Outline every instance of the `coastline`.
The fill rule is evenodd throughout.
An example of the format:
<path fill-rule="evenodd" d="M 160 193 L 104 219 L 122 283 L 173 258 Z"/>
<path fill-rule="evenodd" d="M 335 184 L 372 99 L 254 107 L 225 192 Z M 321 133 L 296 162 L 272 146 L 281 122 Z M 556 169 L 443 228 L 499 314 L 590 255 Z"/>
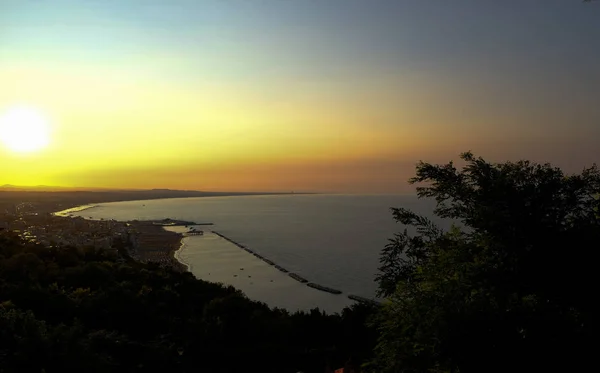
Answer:
<path fill-rule="evenodd" d="M 150 262 L 168 266 L 180 272 L 184 272 L 188 271 L 188 266 L 176 259 L 175 253 L 182 248 L 184 238 L 183 234 L 167 230 L 165 226 L 157 225 L 152 221 L 129 221 L 125 223 L 129 223 L 135 230 L 136 238 L 136 243 L 131 256 L 135 259 L 144 262 Z"/>
<path fill-rule="evenodd" d="M 173 253 L 174 258 L 183 266 L 185 267 L 185 272 L 191 272 L 192 270 L 192 266 L 184 261 L 181 257 L 181 253 L 184 249 L 186 245 L 185 241 L 186 239 L 187 238 L 182 236 L 181 243 L 180 247 Z"/>
<path fill-rule="evenodd" d="M 181 254 L 186 247 L 188 243 L 186 241 L 190 239 L 183 234 L 183 230 L 178 227 L 168 226 L 163 226 L 162 229 L 166 232 L 172 232 L 180 235 L 180 243 L 177 249 L 173 253 L 173 257 L 179 264 L 182 269 L 183 267 L 185 272 L 192 272 L 192 265 L 184 261 Z"/>
<path fill-rule="evenodd" d="M 128 235 L 132 237 L 132 246 L 127 251 L 127 255 L 134 260 L 146 263 L 154 263 L 169 267 L 179 272 L 189 272 L 189 266 L 179 260 L 177 252 L 183 248 L 185 236 L 180 232 L 171 231 L 167 226 L 159 224 L 155 221 L 150 220 L 146 221 L 120 221 L 112 220 L 127 226 Z M 108 221 L 86 218 L 79 216 L 73 216 L 72 213 L 79 212 L 101 206 L 97 204 L 86 204 L 51 213 L 52 216 L 58 218 L 81 219 L 98 224 L 104 224 Z"/>
<path fill-rule="evenodd" d="M 127 255 L 133 260 L 145 263 L 152 263 L 171 268 L 179 272 L 189 272 L 197 278 L 205 281 L 230 285 L 242 291 L 251 299 L 261 301 L 272 306 L 292 310 L 307 310 L 317 307 L 329 313 L 335 313 L 352 304 L 366 300 L 329 287 L 317 284 L 304 279 L 300 281 L 296 273 L 292 273 L 243 245 L 216 231 L 208 230 L 202 238 L 188 237 L 185 233 L 193 226 L 201 227 L 209 223 L 204 224 L 167 219 L 157 220 L 125 220 L 117 222 L 127 226 L 128 238 L 133 237 L 132 245 L 127 248 Z M 70 212 L 79 212 L 99 205 L 84 205 L 54 213 L 53 216 L 92 221 L 101 224 L 111 220 L 95 219 L 71 214 Z"/>
<path fill-rule="evenodd" d="M 101 206 L 97 204 L 85 204 L 87 205 L 83 205 L 70 208 L 56 212 L 51 213 L 51 215 L 59 217 L 70 217 L 70 213 L 71 214 L 75 212 L 79 212 L 90 209 L 95 208 Z"/>
<path fill-rule="evenodd" d="M 187 268 L 196 278 L 213 283 L 219 283 L 236 288 L 241 291 L 250 299 L 262 302 L 270 306 L 289 310 L 290 312 L 301 311 L 307 311 L 316 308 L 330 314 L 341 312 L 343 308 L 350 306 L 356 302 L 343 295 L 335 294 L 310 287 L 296 280 L 280 269 L 252 250 L 240 246 L 224 238 L 217 232 L 208 230 L 201 236 L 192 236 L 184 238 L 182 247 L 180 252 L 176 253 L 176 258 L 182 262 L 192 264 Z M 183 227 L 168 227 L 167 229 L 176 231 Z"/>
<path fill-rule="evenodd" d="M 247 274 L 250 271 L 252 266 L 251 262 L 257 260 L 261 263 L 260 271 L 263 276 L 273 269 L 280 276 L 278 281 L 286 281 L 293 278 L 291 288 L 297 295 L 299 290 L 303 292 L 308 289 L 324 293 L 322 295 L 335 297 L 329 299 L 349 299 L 351 302 L 347 304 L 359 303 L 375 305 L 381 305 L 381 301 L 375 298 L 370 298 L 357 295 L 309 281 L 309 280 L 280 266 L 271 260 L 259 254 L 253 250 L 221 233 L 213 230 L 204 234 L 205 239 L 210 239 L 211 236 L 215 236 L 220 240 L 226 241 L 230 249 L 237 253 L 236 256 L 245 258 L 243 266 Z M 184 236 L 182 246 L 175 254 L 175 258 L 181 263 L 187 267 L 189 272 L 194 273 L 194 268 L 184 260 L 180 254 L 183 250 L 194 246 L 191 242 L 191 237 Z M 215 279 L 206 278 L 207 273 L 210 277 L 210 273 L 214 271 L 214 267 L 204 271 L 204 276 L 194 276 L 209 281 L 226 283 L 225 278 Z M 175 232 L 186 232 L 178 227 L 165 227 L 165 229 Z M 246 292 L 249 288 L 231 284 L 235 287 Z M 269 276 L 272 280 L 279 277 L 271 275 Z M 323 305 L 314 304 L 314 307 L 323 307 Z M 256 273 L 248 277 L 256 278 Z M 225 248 L 218 249 L 223 252 Z M 237 272 L 235 269 L 231 272 Z M 269 284 L 263 283 L 264 286 Z"/>

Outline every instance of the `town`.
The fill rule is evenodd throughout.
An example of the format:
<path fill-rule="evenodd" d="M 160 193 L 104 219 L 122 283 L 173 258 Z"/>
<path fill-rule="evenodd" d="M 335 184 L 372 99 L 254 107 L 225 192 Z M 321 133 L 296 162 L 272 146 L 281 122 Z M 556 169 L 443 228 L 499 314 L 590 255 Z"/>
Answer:
<path fill-rule="evenodd" d="M 185 271 L 185 266 L 175 260 L 173 254 L 180 247 L 182 235 L 163 229 L 164 225 L 192 223 L 167 220 L 158 222 L 154 221 L 137 221 L 121 222 L 114 220 L 92 220 L 77 216 L 61 216 L 53 213 L 59 209 L 74 207 L 54 201 L 26 202 L 18 201 L 0 201 L 0 231 L 10 231 L 18 235 L 26 242 L 35 243 L 48 247 L 56 246 L 61 247 L 69 246 L 84 249 L 90 248 L 115 256 L 118 261 L 134 260 L 146 263 L 156 263 L 162 266 L 169 266 L 181 271 Z"/>

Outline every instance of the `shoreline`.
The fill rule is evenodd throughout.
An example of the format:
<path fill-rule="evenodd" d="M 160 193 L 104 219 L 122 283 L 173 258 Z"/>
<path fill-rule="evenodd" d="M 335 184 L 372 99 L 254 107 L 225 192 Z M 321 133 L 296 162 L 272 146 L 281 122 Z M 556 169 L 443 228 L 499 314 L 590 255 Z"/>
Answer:
<path fill-rule="evenodd" d="M 155 263 L 168 266 L 179 272 L 188 272 L 188 266 L 177 259 L 176 254 L 184 245 L 183 239 L 185 238 L 183 234 L 164 229 L 165 226 L 154 224 L 154 221 L 127 221 L 126 223 L 135 229 L 136 241 L 134 248 L 130 251 L 135 255 L 131 255 L 133 259 L 148 263 Z"/>
<path fill-rule="evenodd" d="M 197 278 L 204 281 L 215 282 L 209 278 L 199 277 L 193 274 L 194 268 L 182 258 L 182 253 L 188 248 L 190 237 L 185 235 L 191 225 L 200 227 L 213 223 L 203 223 L 187 222 L 166 218 L 158 220 L 151 220 L 113 221 L 125 224 L 130 228 L 129 232 L 133 234 L 134 240 L 127 250 L 127 254 L 132 260 L 144 263 L 153 263 L 170 268 L 179 272 L 189 272 Z M 329 295 L 335 297 L 345 298 L 353 303 L 375 303 L 371 299 L 346 293 L 342 291 L 308 281 L 295 273 L 291 272 L 240 243 L 216 231 L 210 230 L 210 232 L 227 242 L 241 251 L 253 256 L 286 277 L 294 280 L 297 284 L 310 289 L 315 292 Z M 101 222 L 107 220 L 86 218 L 82 216 L 73 216 L 71 212 L 78 212 L 100 206 L 88 204 L 52 213 L 53 216 L 75 219 L 82 219 L 90 221 Z M 249 289 L 240 289 L 246 294 Z M 220 284 L 224 281 L 215 280 Z M 317 303 L 314 307 L 321 307 Z"/>
<path fill-rule="evenodd" d="M 355 302 L 347 297 L 313 288 L 290 277 L 287 272 L 280 271 L 275 264 L 270 264 L 260 256 L 244 246 L 239 246 L 224 238 L 218 232 L 207 230 L 202 237 L 186 237 L 180 253 L 176 253 L 176 258 L 192 264 L 189 268 L 191 273 L 200 280 L 231 286 L 241 291 L 250 299 L 264 303 L 271 307 L 275 307 L 285 309 L 291 312 L 302 311 L 307 311 L 318 308 L 329 314 L 339 313 L 346 307 L 352 306 Z M 181 231 L 182 228 L 167 228 L 171 230 Z"/>
<path fill-rule="evenodd" d="M 189 238 L 188 237 L 181 235 L 180 245 L 178 249 L 173 252 L 173 256 L 177 262 L 179 262 L 184 268 L 185 266 L 185 272 L 192 272 L 192 265 L 187 263 L 181 258 L 181 254 L 187 245 L 185 241 Z M 167 227 L 163 227 L 164 231 L 169 231 L 165 228 Z"/>
<path fill-rule="evenodd" d="M 98 204 L 85 204 L 87 205 L 83 205 L 70 208 L 56 212 L 52 212 L 51 215 L 59 217 L 71 217 L 71 214 L 75 212 L 79 212 L 90 209 L 95 208 L 101 206 Z"/>
<path fill-rule="evenodd" d="M 128 225 L 128 235 L 132 236 L 131 247 L 127 247 L 127 255 L 133 260 L 145 263 L 154 263 L 169 267 L 178 272 L 190 272 L 190 266 L 178 259 L 178 253 L 185 245 L 184 240 L 186 237 L 181 233 L 172 231 L 165 228 L 173 225 L 163 225 L 159 220 L 127 221 L 120 221 L 112 219 L 112 221 Z M 82 216 L 73 216 L 72 213 L 79 212 L 101 206 L 98 204 L 86 204 L 51 213 L 52 216 L 58 218 L 81 219 L 92 221 L 102 224 L 108 220 L 86 218 Z M 176 220 L 168 219 L 162 221 L 171 221 L 176 224 L 181 223 L 190 224 L 194 222 L 180 222 Z"/>

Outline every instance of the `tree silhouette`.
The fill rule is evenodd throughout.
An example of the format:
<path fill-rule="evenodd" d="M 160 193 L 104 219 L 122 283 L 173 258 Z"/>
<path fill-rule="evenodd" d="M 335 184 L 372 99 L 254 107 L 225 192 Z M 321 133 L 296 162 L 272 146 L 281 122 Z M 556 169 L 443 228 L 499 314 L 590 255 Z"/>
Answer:
<path fill-rule="evenodd" d="M 566 175 L 559 169 L 526 161 L 492 164 L 467 152 L 460 156 L 467 164 L 459 171 L 452 162 L 438 166 L 421 162 L 411 183 L 425 183 L 416 189 L 420 198 L 436 198 L 435 215 L 456 222 L 449 231 L 442 231 L 429 220 L 402 208 L 392 208 L 394 217 L 399 223 L 416 228 L 414 236 L 406 230 L 396 235 L 382 252 L 379 277 L 380 295 L 389 298 L 374 322 L 381 333 L 373 366 L 380 372 L 484 372 L 556 369 L 562 367 L 572 371 L 589 363 L 594 355 L 591 351 L 594 316 L 598 310 L 592 288 L 595 281 L 595 254 L 600 242 L 600 173 L 596 165 L 577 175 Z"/>

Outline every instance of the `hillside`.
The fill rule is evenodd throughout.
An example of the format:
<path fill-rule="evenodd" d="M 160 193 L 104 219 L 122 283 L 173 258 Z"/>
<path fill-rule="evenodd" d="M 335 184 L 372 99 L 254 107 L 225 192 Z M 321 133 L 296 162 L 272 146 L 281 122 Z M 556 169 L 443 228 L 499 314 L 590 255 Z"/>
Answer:
<path fill-rule="evenodd" d="M 200 371 L 215 372 L 323 372 L 326 366 L 338 367 L 350 358 L 359 363 L 372 346 L 373 337 L 363 324 L 371 309 L 358 305 L 340 315 L 325 315 L 318 311 L 291 314 L 250 300 L 233 288 L 197 280 L 190 274 L 132 261 L 122 256 L 73 247 L 51 248 L 23 243 L 7 232 L 0 235 L 0 364 L 3 372 L 54 372 L 75 371 L 98 372 L 139 372 L 143 371 L 194 372 Z"/>

